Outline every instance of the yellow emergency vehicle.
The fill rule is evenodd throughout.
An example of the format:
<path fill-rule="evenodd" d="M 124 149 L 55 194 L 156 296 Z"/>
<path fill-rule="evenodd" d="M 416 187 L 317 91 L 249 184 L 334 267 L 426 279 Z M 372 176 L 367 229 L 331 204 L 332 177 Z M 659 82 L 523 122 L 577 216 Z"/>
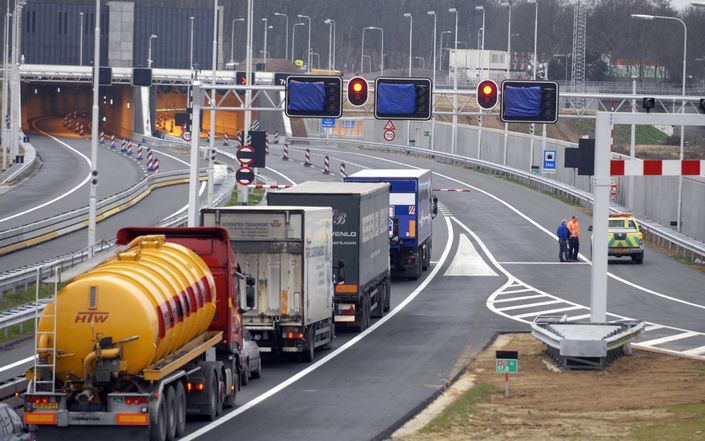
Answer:
<path fill-rule="evenodd" d="M 638 223 L 631 213 L 611 213 L 609 216 L 608 251 L 608 255 L 617 257 L 630 256 L 633 262 L 639 264 L 643 263 L 644 253 L 644 245 L 643 234 Z"/>

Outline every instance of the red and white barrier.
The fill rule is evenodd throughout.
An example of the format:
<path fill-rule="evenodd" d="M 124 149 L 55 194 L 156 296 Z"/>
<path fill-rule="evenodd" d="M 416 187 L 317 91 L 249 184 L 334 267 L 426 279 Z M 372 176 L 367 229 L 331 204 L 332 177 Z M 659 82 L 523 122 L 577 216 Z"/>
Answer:
<path fill-rule="evenodd" d="M 284 144 L 283 149 L 283 155 L 281 159 L 286 161 L 289 159 L 288 154 L 288 144 Z"/>
<path fill-rule="evenodd" d="M 279 132 L 277 131 L 275 131 L 273 137 L 273 142 L 274 144 L 278 144 L 279 142 Z"/>
<path fill-rule="evenodd" d="M 269 146 L 268 133 L 265 137 L 265 154 L 268 155 L 269 153 Z"/>
<path fill-rule="evenodd" d="M 705 160 L 644 160 L 635 159 L 631 160 L 611 160 L 610 171 L 610 176 L 699 176 L 705 174 Z"/>
<path fill-rule="evenodd" d="M 85 125 L 81 124 L 79 130 L 79 134 L 80 136 L 84 136 L 84 126 Z"/>
<path fill-rule="evenodd" d="M 229 141 L 228 134 L 226 133 L 224 133 L 223 140 L 223 146 L 229 146 Z"/>
<path fill-rule="evenodd" d="M 103 131 L 101 131 L 100 134 L 100 139 L 99 143 L 100 145 L 104 145 L 105 139 L 104 140 L 105 135 Z"/>
<path fill-rule="evenodd" d="M 340 173 L 343 177 L 347 177 L 346 170 L 346 165 L 345 163 L 341 163 L 340 166 Z"/>
<path fill-rule="evenodd" d="M 435 188 L 431 190 L 435 192 L 460 192 L 464 193 L 471 192 L 471 190 L 469 189 L 460 189 L 440 188 Z"/>
<path fill-rule="evenodd" d="M 137 145 L 137 153 L 136 160 L 141 161 L 143 158 L 143 148 L 140 142 Z"/>
<path fill-rule="evenodd" d="M 261 184 L 251 184 L 247 186 L 248 188 L 261 189 L 281 189 L 290 188 L 294 186 L 290 184 L 283 185 L 285 184 L 267 184 L 269 185 Z"/>
<path fill-rule="evenodd" d="M 154 158 L 153 153 L 150 147 L 147 147 L 147 160 L 149 165 L 151 165 L 153 161 Z"/>
<path fill-rule="evenodd" d="M 330 174 L 330 159 L 328 155 L 325 155 L 324 160 L 323 174 Z"/>
<path fill-rule="evenodd" d="M 122 139 L 121 149 L 121 153 L 125 153 L 126 151 L 126 140 L 124 139 Z"/>
<path fill-rule="evenodd" d="M 130 156 L 133 154 L 132 145 L 132 141 L 129 141 L 127 146 L 126 153 L 129 157 Z"/>
<path fill-rule="evenodd" d="M 159 171 L 159 162 L 158 158 L 155 158 L 153 167 L 153 171 L 154 173 L 158 173 Z"/>
<path fill-rule="evenodd" d="M 305 153 L 305 161 L 303 165 L 306 167 L 310 167 L 312 165 L 311 162 L 311 157 L 310 148 L 307 147 Z"/>
<path fill-rule="evenodd" d="M 115 150 L 116 148 L 115 136 L 113 135 L 111 138 L 111 149 Z"/>
<path fill-rule="evenodd" d="M 149 172 L 153 171 L 153 159 L 149 158 L 147 162 L 147 171 Z"/>

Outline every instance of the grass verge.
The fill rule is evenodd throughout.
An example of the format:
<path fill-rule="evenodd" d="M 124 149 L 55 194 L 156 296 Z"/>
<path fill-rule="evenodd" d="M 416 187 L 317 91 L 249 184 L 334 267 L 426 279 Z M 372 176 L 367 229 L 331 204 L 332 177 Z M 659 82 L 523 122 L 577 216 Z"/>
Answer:
<path fill-rule="evenodd" d="M 253 205 L 258 205 L 264 197 L 266 193 L 265 189 L 253 189 L 248 192 L 248 206 Z M 236 189 L 231 195 L 230 200 L 228 204 L 230 206 L 237 206 L 241 204 L 238 201 L 238 195 Z"/>
<path fill-rule="evenodd" d="M 475 414 L 475 406 L 479 403 L 483 403 L 488 402 L 491 394 L 495 388 L 494 386 L 486 383 L 482 383 L 472 387 L 467 391 L 447 408 L 445 409 L 443 413 L 434 419 L 426 426 L 421 431 L 421 433 L 432 434 L 442 432 L 452 426 L 460 423 L 468 417 L 466 416 Z"/>
<path fill-rule="evenodd" d="M 671 416 L 668 421 L 655 423 L 638 423 L 633 426 L 632 430 L 632 434 L 637 441 L 675 441 L 705 439 L 705 403 L 699 403 L 697 404 L 685 404 L 670 406 L 666 409 Z"/>

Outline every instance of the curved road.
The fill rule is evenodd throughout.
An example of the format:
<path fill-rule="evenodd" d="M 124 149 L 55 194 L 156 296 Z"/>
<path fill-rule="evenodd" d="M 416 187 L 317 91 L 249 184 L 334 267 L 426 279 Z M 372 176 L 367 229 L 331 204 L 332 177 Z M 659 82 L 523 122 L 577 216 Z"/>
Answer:
<path fill-rule="evenodd" d="M 470 170 L 409 156 L 366 150 L 340 150 L 324 147 L 312 149 L 314 164 L 321 164 L 323 153 L 331 155 L 331 170 L 338 171 L 339 160 L 345 160 L 349 174 L 361 167 L 378 168 L 422 167 L 434 170 L 434 187 L 471 188 L 471 193 L 440 193 L 441 210 L 434 222 L 433 266 L 421 281 L 394 281 L 392 291 L 393 311 L 363 334 L 340 334 L 331 351 L 319 353 L 315 364 L 307 365 L 267 361 L 262 379 L 243 389 L 238 400 L 239 406 L 214 423 L 190 422 L 188 439 L 243 439 L 254 440 L 287 439 L 328 440 L 333 432 L 339 440 L 382 439 L 434 397 L 497 332 L 528 330 L 527 322 L 538 313 L 562 309 L 570 316 L 577 317 L 589 313 L 589 264 L 557 264 L 557 245 L 552 233 L 560 219 L 576 212 L 574 208 L 532 190 Z M 703 346 L 705 302 L 697 300 L 705 280 L 705 276 L 649 248 L 643 265 L 611 264 L 608 311 L 616 315 L 648 320 L 653 324 L 642 340 L 648 345 L 669 351 L 693 351 Z M 291 161 L 280 161 L 281 149 L 272 145 L 267 174 L 284 184 L 285 176 L 295 181 L 339 179 L 337 175 L 323 175 L 320 168 L 303 168 L 303 150 L 290 148 Z M 0 366 L 17 360 L 19 347 L 12 356 L 0 355 Z M 120 439 L 126 433 L 120 432 L 105 439 Z M 583 231 L 590 221 L 582 215 Z M 30 354 L 30 345 L 25 345 L 25 353 Z"/>

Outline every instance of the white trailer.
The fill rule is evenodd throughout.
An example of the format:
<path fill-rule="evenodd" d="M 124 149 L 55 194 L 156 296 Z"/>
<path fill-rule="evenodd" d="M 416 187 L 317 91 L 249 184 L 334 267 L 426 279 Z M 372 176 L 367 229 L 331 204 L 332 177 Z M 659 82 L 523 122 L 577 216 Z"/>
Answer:
<path fill-rule="evenodd" d="M 202 210 L 202 226 L 221 226 L 229 232 L 241 273 L 254 277 L 255 287 L 254 307 L 248 309 L 244 295 L 240 307 L 244 310 L 243 317 L 244 326 L 252 333 L 261 350 L 267 352 L 300 354 L 305 361 L 313 361 L 315 348 L 330 346 L 334 335 L 334 323 L 332 255 L 332 209 L 328 207 L 285 207 L 230 207 L 208 208 Z"/>

